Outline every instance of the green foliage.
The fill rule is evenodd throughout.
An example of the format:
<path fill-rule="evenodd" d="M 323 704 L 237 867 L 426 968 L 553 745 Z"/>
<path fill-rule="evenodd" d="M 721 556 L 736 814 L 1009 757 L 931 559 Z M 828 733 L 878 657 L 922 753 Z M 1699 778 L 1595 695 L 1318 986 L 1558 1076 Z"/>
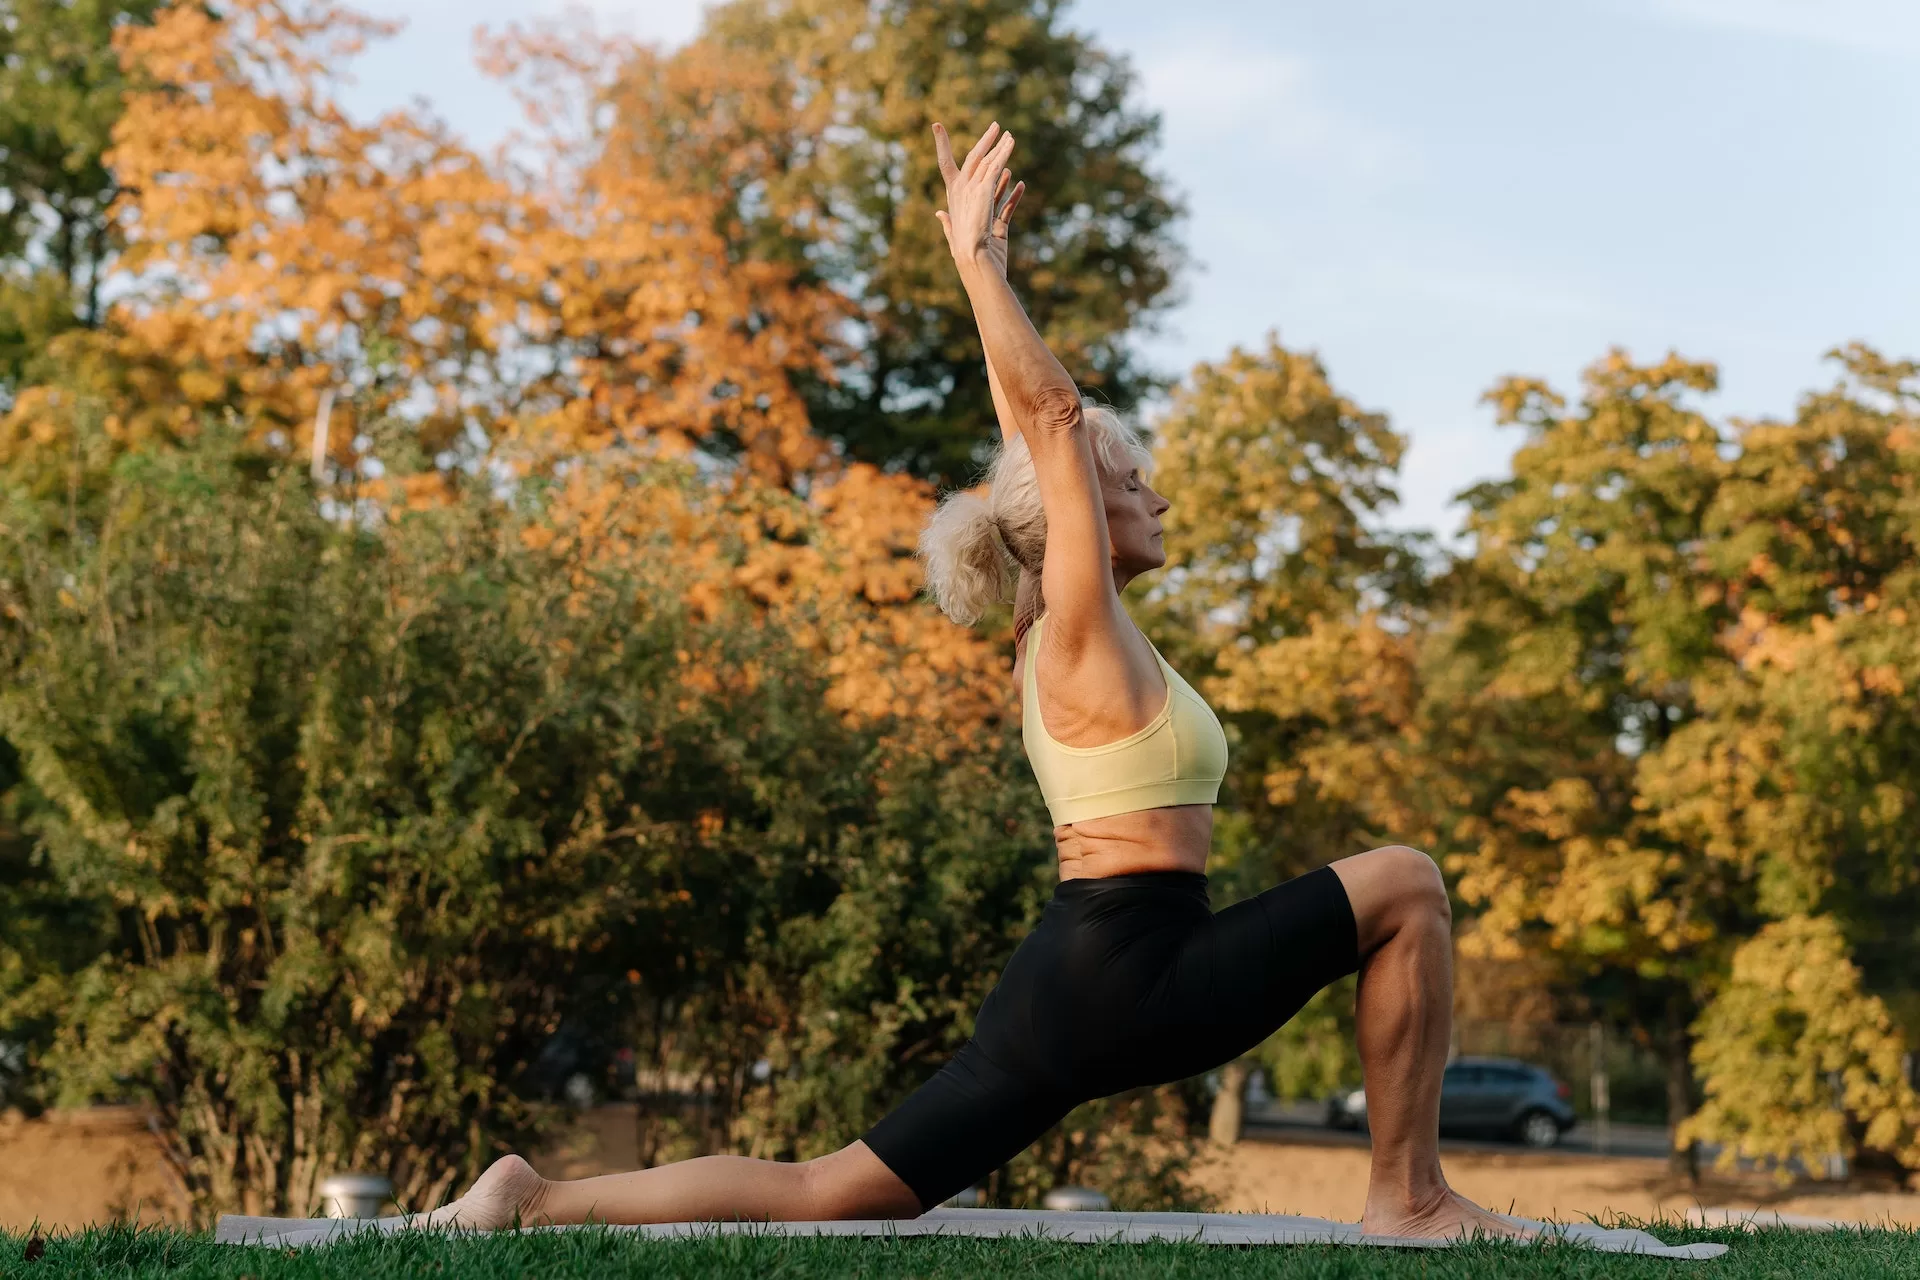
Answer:
<path fill-rule="evenodd" d="M 203 1203 L 309 1210 L 317 1178 L 346 1164 L 387 1170 L 412 1204 L 539 1130 L 539 1115 L 514 1094 L 515 1076 L 564 1017 L 631 983 L 685 1001 L 735 980 L 785 920 L 830 910 L 836 887 L 822 854 L 875 824 L 871 744 L 824 711 L 820 686 L 768 630 L 742 618 L 696 629 L 661 582 L 533 552 L 519 536 L 534 511 L 474 494 L 454 505 L 343 528 L 323 517 L 297 467 L 240 451 L 229 432 L 213 429 L 185 453 L 128 455 L 118 465 L 96 524 L 70 536 L 20 500 L 10 508 L 1 729 L 39 799 L 24 825 L 67 896 L 113 914 L 113 944 L 70 981 L 41 980 L 9 1003 L 12 1015 L 56 1022 L 48 1065 L 66 1101 L 135 1093 L 159 1108 L 178 1165 Z M 680 666 L 690 650 L 703 654 L 707 693 L 691 695 Z M 776 945 L 763 963 L 777 984 L 798 985 Z"/>
<path fill-rule="evenodd" d="M 1377 527 L 1384 510 L 1396 500 L 1395 483 L 1405 444 L 1382 414 L 1365 411 L 1334 388 L 1316 355 L 1288 350 L 1270 333 L 1263 350 L 1233 349 L 1222 362 L 1197 364 L 1176 391 L 1170 411 L 1156 427 L 1155 485 L 1175 503 L 1167 518 L 1168 578 L 1175 584 L 1160 591 L 1188 628 L 1207 632 L 1228 624 L 1235 636 L 1263 641 L 1300 633 L 1313 615 L 1343 616 L 1354 609 L 1365 586 L 1389 575 L 1402 548 Z"/>
<path fill-rule="evenodd" d="M 61 1101 L 141 1097 L 157 1108 L 172 1158 L 202 1206 L 308 1212 L 320 1178 L 345 1166 L 388 1172 L 405 1204 L 426 1204 L 499 1152 L 535 1141 L 550 1117 L 524 1096 L 525 1070 L 561 1025 L 597 1027 L 695 1100 L 691 1122 L 660 1106 L 652 1157 L 720 1150 L 799 1159 L 840 1147 L 935 1070 L 961 1041 L 1000 964 L 1037 915 L 1049 878 L 1034 837 L 1045 826 L 1010 730 L 951 762 L 893 753 L 885 725 L 854 728 L 829 709 L 817 664 L 772 619 L 737 602 L 707 624 L 686 616 L 667 530 L 637 557 L 593 556 L 540 533 L 545 490 L 530 482 L 506 502 L 473 485 L 453 503 L 338 520 L 287 458 L 247 450 L 236 431 L 211 427 L 181 450 L 123 455 L 94 504 L 76 512 L 14 492 L 7 507 L 0 733 L 18 755 L 6 852 L 37 878 L 0 884 L 41 932 L 9 936 L 0 1024 L 37 1030 Z M 1057 1177 L 1105 1176 L 1151 1203 L 1169 1203 L 1186 1160 L 1152 1101 L 1096 1108 L 1071 1120 L 1050 1160 L 1011 1175 L 1007 1195 L 1037 1196 Z M 699 482 L 658 471 L 631 476 L 628 502 L 668 506 Z M 106 926 L 66 937 L 57 914 Z"/>
<path fill-rule="evenodd" d="M 1774 1087 L 1840 1070 L 1816 1034 L 1769 1041 L 1769 1020 L 1748 1019 L 1770 1000 L 1792 1003 L 1788 968 L 1763 964 L 1806 918 L 1819 919 L 1829 958 L 1822 976 L 1848 1025 L 1877 1027 L 1890 1010 L 1911 1009 L 1914 866 L 1906 816 L 1920 782 L 1911 772 L 1912 694 L 1920 675 L 1910 638 L 1914 437 L 1914 368 L 1857 348 L 1841 352 L 1842 382 L 1803 401 L 1794 421 L 1719 426 L 1691 403 L 1715 384 L 1712 368 L 1673 358 L 1642 368 L 1617 353 L 1594 367 L 1577 410 L 1535 382 L 1509 381 L 1492 394 L 1504 417 L 1529 430 L 1511 479 L 1473 493 L 1476 556 L 1449 581 L 1451 614 L 1429 649 L 1425 725 L 1455 785 L 1461 895 L 1480 909 L 1469 944 L 1489 955 L 1530 953 L 1558 964 L 1564 982 L 1595 1010 L 1629 1024 L 1663 1026 L 1672 1121 L 1691 1108 L 1691 1062 L 1710 1101 L 1688 1132 L 1758 1152 L 1794 1152 L 1810 1163 L 1884 1141 L 1910 1152 L 1905 1110 L 1893 1087 L 1824 1092 L 1820 1123 Z"/>
<path fill-rule="evenodd" d="M 1833 919 L 1800 917 L 1768 924 L 1734 954 L 1729 980 L 1699 1021 L 1694 1057 L 1707 1086 L 1705 1102 L 1686 1127 L 1692 1133 L 1724 1142 L 1722 1163 L 1731 1166 L 1739 1159 L 1775 1160 L 1784 1179 L 1787 1161 L 1797 1158 L 1817 1174 L 1824 1168 L 1821 1156 L 1864 1148 L 1895 1155 L 1910 1166 L 1920 1162 L 1920 1100 L 1906 1074 L 1907 1042 L 1897 1033 L 1883 1003 L 1862 991 L 1859 971 L 1848 958 L 1846 941 Z"/>
<path fill-rule="evenodd" d="M 1354 1016 L 1355 980 L 1346 978 L 1316 993 L 1296 1015 L 1261 1046 L 1253 1055 L 1265 1071 L 1273 1097 L 1283 1100 L 1324 1099 L 1339 1089 L 1361 1084 L 1361 1071 L 1355 1040 Z"/>
<path fill-rule="evenodd" d="M 1040 1209 L 1046 1192 L 1061 1185 L 1089 1186 L 1102 1190 L 1117 1207 L 1201 1211 L 1212 1207 L 1206 1196 L 1185 1179 L 1193 1148 L 1195 1093 L 1191 1082 L 1133 1092 L 1084 1104 L 1002 1169 L 987 1179 L 982 1188 L 988 1202 L 999 1207 Z"/>
<path fill-rule="evenodd" d="M 1017 174 L 1029 184 L 1015 236 L 1011 277 L 1041 332 L 1080 381 L 1116 404 L 1128 405 L 1152 382 L 1129 349 L 1132 332 L 1165 303 L 1182 255 L 1170 233 L 1179 208 L 1147 165 L 1158 137 L 1158 117 L 1138 104 L 1129 64 L 1065 24 L 1066 0 L 993 0 L 945 6 L 896 0 L 737 0 L 711 9 L 699 38 L 667 60 L 645 59 L 631 70 L 620 104 L 657 168 L 696 190 L 731 192 L 725 232 L 741 258 L 786 264 L 841 291 L 853 321 L 835 380 L 807 388 L 813 428 L 862 460 L 950 484 L 970 482 L 978 443 L 990 436 L 993 413 L 977 331 L 934 216 L 942 188 L 930 144 L 930 124 L 943 120 L 959 139 L 978 135 L 994 118 L 1018 137 Z"/>
<path fill-rule="evenodd" d="M 108 211 L 118 188 L 103 158 L 122 107 L 124 76 L 111 42 L 113 29 L 126 22 L 145 22 L 157 6 L 154 0 L 5 0 L 0 5 L 0 185 L 8 193 L 0 213 L 0 404 L 53 336 L 76 325 L 96 325 L 101 319 L 100 288 L 117 241 Z"/>

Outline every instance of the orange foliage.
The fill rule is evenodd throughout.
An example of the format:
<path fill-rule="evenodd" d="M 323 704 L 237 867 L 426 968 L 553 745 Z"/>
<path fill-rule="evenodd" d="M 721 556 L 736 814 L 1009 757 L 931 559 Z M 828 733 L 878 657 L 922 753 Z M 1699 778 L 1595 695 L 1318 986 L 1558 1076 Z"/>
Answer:
<path fill-rule="evenodd" d="M 788 375 L 802 369 L 824 373 L 818 350 L 838 305 L 825 291 L 791 288 L 779 268 L 731 263 L 713 227 L 714 202 L 694 192 L 668 190 L 598 134 L 548 135 L 555 161 L 542 176 L 472 151 L 435 120 L 400 111 L 363 126 L 348 117 L 329 94 L 329 71 L 385 25 L 326 0 L 237 0 L 221 18 L 183 4 L 119 35 L 123 61 L 148 88 L 132 97 L 110 159 L 130 193 L 121 212 L 129 237 L 121 267 L 139 286 L 117 310 L 110 338 L 122 377 L 115 408 L 134 435 L 188 431 L 206 410 L 232 406 L 258 424 L 304 434 L 323 388 L 365 384 L 372 359 L 390 366 L 377 412 L 405 406 L 430 454 L 477 430 L 487 439 L 530 430 L 579 449 L 640 440 L 669 453 L 714 444 L 742 456 L 757 474 L 783 482 L 823 461 Z M 532 47 L 523 61 L 555 85 L 569 73 L 589 76 Z M 335 434 L 343 461 L 355 432 L 346 421 Z M 18 412 L 29 419 L 42 409 L 28 397 Z"/>
<path fill-rule="evenodd" d="M 856 463 L 816 486 L 807 501 L 750 483 L 723 489 L 691 480 L 677 485 L 662 471 L 611 454 L 567 473 L 553 506 L 553 527 L 534 534 L 574 553 L 578 574 L 630 558 L 668 557 L 690 609 L 712 621 L 743 601 L 779 617 L 795 643 L 820 655 L 831 678 L 830 704 L 858 721 L 898 717 L 899 748 L 945 755 L 1011 710 L 1010 662 L 1004 652 L 973 631 L 952 626 L 919 599 L 920 575 L 912 550 L 932 500 L 926 484 Z M 686 654 L 682 662 L 690 677 L 707 665 L 702 654 Z"/>

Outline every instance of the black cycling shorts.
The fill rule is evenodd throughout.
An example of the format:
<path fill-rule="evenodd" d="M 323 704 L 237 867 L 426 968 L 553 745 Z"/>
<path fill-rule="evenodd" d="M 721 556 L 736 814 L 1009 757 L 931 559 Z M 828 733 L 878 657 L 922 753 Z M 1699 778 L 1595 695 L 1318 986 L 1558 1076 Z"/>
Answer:
<path fill-rule="evenodd" d="M 973 1035 L 944 1068 L 864 1136 L 869 1147 L 930 1209 L 1007 1162 L 1084 1101 L 1206 1073 L 1253 1049 L 1296 1013 L 1315 992 L 1359 967 L 1356 923 L 1343 886 L 1331 868 L 1321 868 L 1214 914 L 1203 874 L 1170 872 L 1063 881 L 978 1012 Z"/>

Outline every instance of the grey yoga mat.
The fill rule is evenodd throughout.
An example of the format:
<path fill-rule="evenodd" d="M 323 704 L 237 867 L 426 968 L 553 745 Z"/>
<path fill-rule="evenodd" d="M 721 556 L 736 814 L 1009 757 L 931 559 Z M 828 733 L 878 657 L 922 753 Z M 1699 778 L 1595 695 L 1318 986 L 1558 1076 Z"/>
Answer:
<path fill-rule="evenodd" d="M 1229 1245 L 1339 1244 L 1399 1247 L 1445 1247 L 1445 1241 L 1362 1235 L 1358 1224 L 1289 1215 L 1027 1211 L 1023 1210 L 937 1209 L 915 1219 L 765 1223 L 705 1222 L 599 1228 L 664 1238 L 740 1233 L 793 1236 L 915 1237 L 919 1236 L 1038 1237 L 1080 1243 L 1131 1243 L 1173 1241 Z M 217 1242 L 297 1247 L 325 1244 L 368 1229 L 386 1233 L 401 1229 L 405 1219 L 287 1219 L 225 1215 L 218 1221 Z M 1598 1250 L 1686 1260 L 1712 1259 L 1726 1252 L 1728 1245 L 1707 1243 L 1669 1246 L 1643 1230 L 1579 1224 L 1555 1224 L 1510 1217 L 1511 1222 L 1541 1231 L 1543 1237 L 1580 1243 Z M 579 1228 L 549 1227 L 536 1230 L 570 1230 Z"/>

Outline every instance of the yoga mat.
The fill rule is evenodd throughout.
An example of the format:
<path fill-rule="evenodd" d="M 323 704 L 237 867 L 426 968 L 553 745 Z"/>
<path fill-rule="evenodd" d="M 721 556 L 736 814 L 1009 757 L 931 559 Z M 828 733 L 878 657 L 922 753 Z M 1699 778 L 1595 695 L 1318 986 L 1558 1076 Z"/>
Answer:
<path fill-rule="evenodd" d="M 917 1237 L 921 1236 L 1036 1237 L 1081 1243 L 1130 1243 L 1176 1241 L 1228 1245 L 1338 1244 L 1422 1248 L 1447 1247 L 1448 1241 L 1362 1235 L 1358 1224 L 1286 1215 L 1030 1211 L 1025 1210 L 937 1209 L 915 1219 L 800 1222 L 700 1222 L 597 1228 L 665 1238 L 741 1233 L 792 1236 Z M 216 1240 L 223 1243 L 302 1247 L 321 1245 L 367 1230 L 390 1232 L 402 1229 L 405 1219 L 287 1219 L 224 1215 L 217 1224 Z M 1576 1242 L 1602 1251 L 1687 1260 L 1712 1259 L 1728 1251 L 1725 1244 L 1699 1243 L 1669 1247 L 1645 1231 L 1580 1224 L 1556 1224 L 1509 1217 L 1505 1220 L 1542 1232 L 1542 1237 Z M 576 1230 L 570 1227 L 542 1227 L 529 1230 Z"/>

